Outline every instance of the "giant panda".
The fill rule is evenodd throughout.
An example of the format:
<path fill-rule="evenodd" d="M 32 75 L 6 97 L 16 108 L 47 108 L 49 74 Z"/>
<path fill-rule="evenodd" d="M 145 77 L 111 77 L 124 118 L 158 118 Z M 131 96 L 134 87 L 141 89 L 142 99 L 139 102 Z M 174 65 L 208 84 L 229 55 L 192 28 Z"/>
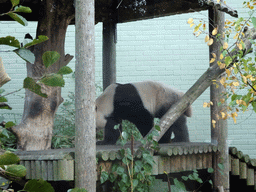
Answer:
<path fill-rule="evenodd" d="M 173 89 L 161 83 L 153 81 L 142 81 L 144 82 L 139 82 L 124 84 L 112 84 L 106 88 L 104 92 L 96 99 L 96 129 L 105 129 L 104 134 L 104 141 L 99 141 L 96 143 L 100 145 L 107 144 L 115 144 L 120 134 L 119 130 L 115 130 L 114 126 L 121 123 L 124 120 L 128 120 L 136 125 L 136 126 L 144 138 L 154 125 L 154 118 L 161 118 L 169 109 L 176 102 L 183 96 L 183 93 Z M 172 131 L 176 137 L 171 141 L 176 142 L 189 142 L 189 135 L 185 117 L 192 117 L 192 113 L 191 105 L 175 122 L 164 135 L 160 140 L 159 143 L 168 143 L 170 142 Z"/>

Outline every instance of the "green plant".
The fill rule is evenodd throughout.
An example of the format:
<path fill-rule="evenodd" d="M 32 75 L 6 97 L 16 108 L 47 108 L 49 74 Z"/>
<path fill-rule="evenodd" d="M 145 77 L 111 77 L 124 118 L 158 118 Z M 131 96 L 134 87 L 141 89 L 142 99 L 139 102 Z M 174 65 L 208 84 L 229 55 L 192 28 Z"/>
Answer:
<path fill-rule="evenodd" d="M 130 192 L 137 191 L 149 191 L 150 187 L 153 183 L 155 179 L 151 174 L 154 163 L 152 151 L 142 147 L 139 149 L 141 154 L 141 158 L 135 158 L 135 156 L 133 148 L 134 144 L 134 140 L 137 141 L 143 141 L 140 133 L 137 129 L 134 124 L 133 124 L 128 121 L 123 121 L 122 125 L 123 131 L 121 132 L 121 136 L 118 142 L 123 146 L 128 142 L 126 141 L 131 141 L 131 148 L 123 148 L 119 151 L 122 158 L 122 163 L 117 163 L 113 164 L 112 168 L 112 172 L 109 174 L 104 171 L 101 174 L 101 178 L 100 180 L 102 184 L 108 180 L 113 184 L 113 191 L 132 191 Z M 148 137 L 148 141 L 152 142 L 152 137 Z M 114 128 L 119 128 L 119 125 Z"/>

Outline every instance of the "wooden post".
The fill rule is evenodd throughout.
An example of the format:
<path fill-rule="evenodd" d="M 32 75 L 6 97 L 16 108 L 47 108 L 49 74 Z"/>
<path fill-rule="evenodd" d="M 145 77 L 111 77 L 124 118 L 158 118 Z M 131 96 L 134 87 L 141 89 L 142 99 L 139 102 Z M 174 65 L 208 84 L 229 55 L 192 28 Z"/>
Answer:
<path fill-rule="evenodd" d="M 213 155 L 213 167 L 215 171 L 213 178 L 213 185 L 214 191 L 216 191 L 223 186 L 225 192 L 229 191 L 229 164 L 227 138 L 228 131 L 227 128 L 227 120 L 218 119 L 218 114 L 220 117 L 220 112 L 225 112 L 226 108 L 225 104 L 217 105 L 223 97 L 223 92 L 225 92 L 225 88 L 219 83 L 217 88 L 213 83 L 210 88 L 210 100 L 214 103 L 211 107 L 211 142 L 218 145 L 220 150 Z M 214 39 L 214 43 L 210 46 L 209 50 L 210 54 L 210 59 L 213 57 L 211 53 L 216 53 L 216 61 L 211 64 L 211 66 L 215 64 L 219 59 L 221 53 L 220 48 L 225 40 L 222 35 L 224 30 L 224 24 L 225 20 L 224 13 L 219 11 L 212 6 L 209 10 L 209 32 L 212 36 L 212 32 L 215 27 L 219 28 L 218 29 L 218 34 L 222 34 L 218 37 L 220 38 L 219 42 Z M 220 171 L 225 174 L 220 173 L 218 164 L 224 164 L 225 169 Z M 217 80 L 217 81 L 226 74 L 222 74 Z M 217 122 L 214 125 L 212 122 L 213 121 Z"/>
<path fill-rule="evenodd" d="M 105 88 L 111 84 L 116 82 L 116 24 L 111 18 L 111 20 L 104 22 L 103 23 L 103 90 L 105 90 Z"/>
<path fill-rule="evenodd" d="M 76 0 L 76 9 L 75 13 L 76 23 L 76 32 L 75 36 L 76 44 L 75 86 L 75 101 L 76 115 L 75 122 L 76 126 L 75 149 L 75 187 L 80 188 L 85 188 L 89 192 L 96 192 L 96 136 L 95 113 L 95 35 L 95 9 L 93 0 Z"/>

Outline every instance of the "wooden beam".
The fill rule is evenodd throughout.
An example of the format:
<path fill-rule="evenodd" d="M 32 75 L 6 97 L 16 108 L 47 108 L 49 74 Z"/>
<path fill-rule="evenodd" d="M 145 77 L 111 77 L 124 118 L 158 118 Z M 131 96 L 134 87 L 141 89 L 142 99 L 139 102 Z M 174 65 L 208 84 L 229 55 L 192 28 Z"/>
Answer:
<path fill-rule="evenodd" d="M 210 100 L 214 103 L 211 107 L 211 140 L 212 144 L 216 144 L 220 150 L 216 153 L 214 153 L 213 160 L 213 167 L 215 171 L 213 178 L 213 186 L 214 190 L 217 190 L 219 186 L 223 186 L 224 191 L 229 191 L 229 161 L 227 139 L 228 132 L 227 125 L 227 120 L 219 119 L 218 116 L 221 116 L 219 112 L 226 112 L 226 104 L 217 105 L 223 97 L 223 93 L 225 92 L 225 89 L 220 83 L 217 88 L 216 84 L 212 84 L 210 87 Z M 218 34 L 221 34 L 219 40 L 214 39 L 214 43 L 209 47 L 210 59 L 213 57 L 211 53 L 216 53 L 216 58 L 220 58 L 221 53 L 220 48 L 224 41 L 224 39 L 222 35 L 224 31 L 224 24 L 225 20 L 224 13 L 219 11 L 214 7 L 209 8 L 209 34 L 212 34 L 213 29 L 217 27 L 218 31 Z M 224 165 L 224 170 L 220 170 L 225 174 L 221 174 L 219 170 L 219 165 L 220 163 Z M 226 74 L 223 74 L 218 77 L 216 82 Z M 211 66 L 215 65 L 218 59 L 209 65 Z"/>
<path fill-rule="evenodd" d="M 103 22 L 103 72 L 103 90 L 104 90 L 111 84 L 116 82 L 116 23 L 113 21 L 105 21 L 107 22 Z"/>

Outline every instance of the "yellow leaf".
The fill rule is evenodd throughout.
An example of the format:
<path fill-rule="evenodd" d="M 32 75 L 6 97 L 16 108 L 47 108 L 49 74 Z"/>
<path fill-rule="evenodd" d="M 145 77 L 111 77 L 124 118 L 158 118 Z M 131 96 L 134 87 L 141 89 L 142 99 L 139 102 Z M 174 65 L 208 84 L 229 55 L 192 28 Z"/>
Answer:
<path fill-rule="evenodd" d="M 231 72 L 229 69 L 225 69 L 226 72 L 228 77 L 230 76 Z"/>
<path fill-rule="evenodd" d="M 187 22 L 189 24 L 193 23 L 193 18 L 189 18 Z"/>
<path fill-rule="evenodd" d="M 237 42 L 237 46 L 241 51 L 243 48 L 241 43 L 238 44 Z"/>
<path fill-rule="evenodd" d="M 205 103 L 204 101 L 203 106 L 205 109 L 208 105 L 208 103 L 206 102 Z"/>
<path fill-rule="evenodd" d="M 239 33 L 235 33 L 237 34 L 233 37 L 233 39 L 237 39 L 239 35 Z"/>
<path fill-rule="evenodd" d="M 228 43 L 226 41 L 223 45 L 223 49 L 227 49 L 228 47 Z"/>
<path fill-rule="evenodd" d="M 227 115 L 223 112 L 221 112 L 222 119 Z"/>
<path fill-rule="evenodd" d="M 215 57 L 216 59 L 216 54 L 215 53 L 211 53 L 214 59 Z"/>
<path fill-rule="evenodd" d="M 197 37 L 203 32 L 201 31 L 199 31 L 196 36 Z"/>
<path fill-rule="evenodd" d="M 210 63 L 213 63 L 215 60 L 215 58 L 211 58 Z"/>
<path fill-rule="evenodd" d="M 209 46 L 213 44 L 213 40 L 214 39 L 210 38 L 207 44 Z"/>
<path fill-rule="evenodd" d="M 211 101 L 208 103 L 211 105 L 213 105 L 213 102 Z"/>
<path fill-rule="evenodd" d="M 220 82 L 223 86 L 225 83 L 226 79 L 227 78 L 223 77 L 220 79 Z"/>
<path fill-rule="evenodd" d="M 217 0 L 217 3 L 221 2 L 219 1 L 221 0 Z"/>
<path fill-rule="evenodd" d="M 244 76 L 242 76 L 243 81 L 246 85 L 247 83 L 247 78 Z"/>
<path fill-rule="evenodd" d="M 214 120 L 212 120 L 213 129 L 214 128 L 215 128 L 216 121 Z"/>
<path fill-rule="evenodd" d="M 217 62 L 220 68 L 220 69 L 224 69 L 226 67 L 225 63 L 222 63 L 219 61 Z"/>
<path fill-rule="evenodd" d="M 194 33 L 198 31 L 199 30 L 199 26 L 196 26 L 194 29 Z"/>
<path fill-rule="evenodd" d="M 233 86 L 239 86 L 239 82 L 233 82 L 233 84 L 232 82 Z"/>
<path fill-rule="evenodd" d="M 210 36 L 206 35 L 205 40 L 205 42 L 208 42 L 209 41 L 209 37 Z"/>
<path fill-rule="evenodd" d="M 191 25 L 190 23 L 190 28 L 194 25 L 195 25 L 193 22 Z"/>
<path fill-rule="evenodd" d="M 221 61 L 224 57 L 223 54 L 220 54 L 220 59 Z"/>
<path fill-rule="evenodd" d="M 212 30 L 212 35 L 216 35 L 217 33 L 217 28 L 214 28 L 213 32 Z"/>

